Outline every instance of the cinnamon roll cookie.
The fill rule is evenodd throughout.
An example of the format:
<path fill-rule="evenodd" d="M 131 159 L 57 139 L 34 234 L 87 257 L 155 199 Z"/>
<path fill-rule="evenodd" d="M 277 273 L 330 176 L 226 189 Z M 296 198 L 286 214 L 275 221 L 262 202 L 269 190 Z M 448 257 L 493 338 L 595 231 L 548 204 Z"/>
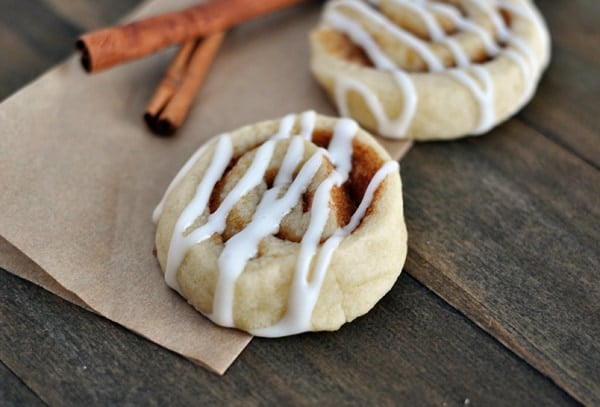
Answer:
<path fill-rule="evenodd" d="M 194 154 L 173 181 L 155 212 L 157 257 L 165 275 L 166 283 L 189 301 L 196 309 L 219 325 L 238 328 L 260 336 L 276 337 L 308 331 L 333 330 L 367 312 L 391 288 L 401 271 L 407 252 L 407 238 L 403 215 L 401 184 L 398 165 L 375 140 L 351 119 L 334 119 L 307 112 L 249 126 L 215 137 Z"/>
<path fill-rule="evenodd" d="M 516 112 L 531 99 L 541 75 L 549 60 L 549 35 L 542 17 L 531 0 L 333 0 L 326 5 L 320 26 L 311 33 L 312 72 L 335 102 L 341 115 L 354 118 L 365 127 L 391 138 L 409 138 L 418 140 L 447 139 L 484 133 Z"/>

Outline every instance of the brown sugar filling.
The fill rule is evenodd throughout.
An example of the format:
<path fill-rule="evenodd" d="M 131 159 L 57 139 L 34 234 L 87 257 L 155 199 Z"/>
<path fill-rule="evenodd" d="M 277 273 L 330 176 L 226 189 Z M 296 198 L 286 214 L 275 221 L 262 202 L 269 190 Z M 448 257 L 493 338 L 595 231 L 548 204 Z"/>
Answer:
<path fill-rule="evenodd" d="M 331 191 L 330 208 L 335 214 L 338 224 L 341 228 L 348 223 L 360 203 L 371 180 L 375 174 L 385 162 L 370 146 L 366 145 L 355 138 L 352 144 L 353 148 L 352 167 L 347 181 L 342 186 L 334 186 Z M 235 165 L 239 157 L 235 157 L 229 164 L 222 179 L 216 184 L 209 201 L 209 208 L 211 213 L 215 212 L 221 203 L 220 197 L 228 175 Z M 327 148 L 332 137 L 331 130 L 316 129 L 313 133 L 312 139 L 313 143 L 323 148 Z M 301 198 L 303 213 L 309 212 L 313 201 L 313 195 L 305 192 Z M 281 229 L 276 236 L 280 239 L 297 242 L 301 241 L 301 235 L 290 236 Z M 244 227 L 248 220 L 237 219 L 230 217 L 227 222 L 234 222 L 233 229 L 237 230 Z M 277 170 L 270 170 L 265 174 L 264 181 L 270 187 L 277 174 Z M 231 233 L 223 233 L 224 242 L 230 237 Z M 368 208 L 365 218 L 369 216 L 372 208 Z M 375 194 L 374 201 L 376 200 L 380 189 Z"/>
<path fill-rule="evenodd" d="M 354 43 L 347 35 L 331 29 L 323 30 L 320 34 L 322 42 L 326 47 L 329 52 L 348 62 L 365 67 L 374 67 L 373 63 L 363 49 Z M 471 56 L 471 62 L 477 64 L 484 64 L 494 59 L 483 49 Z M 455 35 L 459 32 L 458 28 L 451 24 L 443 18 L 440 22 L 443 29 L 447 35 Z M 463 17 L 467 17 L 467 13 L 464 7 L 456 0 L 440 0 L 440 2 L 453 6 Z M 499 9 L 499 12 L 506 26 L 510 28 L 512 21 L 512 16 L 506 9 Z M 431 40 L 428 35 L 421 33 L 413 32 L 414 35 L 424 40 Z M 456 67 L 456 62 L 454 61 L 448 65 L 449 68 Z M 423 69 L 418 69 L 414 72 L 426 72 L 427 68 Z M 418 58 L 418 56 L 409 54 L 407 58 Z M 408 61 L 408 65 L 414 65 L 416 61 Z M 503 48 L 506 44 L 499 43 Z"/>
<path fill-rule="evenodd" d="M 342 59 L 355 64 L 366 67 L 374 67 L 373 63 L 363 49 L 353 43 L 347 35 L 338 32 L 334 30 L 325 30 L 320 33 L 322 43 L 325 44 L 329 52 L 336 55 Z"/>

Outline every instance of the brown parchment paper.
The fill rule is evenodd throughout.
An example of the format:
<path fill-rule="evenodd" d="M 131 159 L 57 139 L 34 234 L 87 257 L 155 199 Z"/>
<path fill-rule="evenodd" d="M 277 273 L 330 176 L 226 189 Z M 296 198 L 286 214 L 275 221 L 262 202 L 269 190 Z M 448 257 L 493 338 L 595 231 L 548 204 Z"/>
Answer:
<path fill-rule="evenodd" d="M 174 139 L 155 138 L 144 127 L 141 117 L 145 106 L 173 54 L 173 49 L 90 77 L 83 72 L 75 56 L 50 71 L 0 105 L 0 209 L 0 266 L 47 289 L 76 304 L 100 314 L 153 341 L 222 374 L 250 341 L 251 336 L 234 330 L 217 327 L 204 318 L 165 285 L 157 262 L 153 256 L 154 230 L 151 214 L 169 182 L 190 155 L 211 136 L 254 122 L 310 109 L 335 116 L 335 110 L 310 75 L 308 68 L 309 55 L 308 32 L 317 22 L 321 5 L 317 1 L 245 24 L 228 34 L 187 122 Z M 130 18 L 181 8 L 194 2 L 190 0 L 156 0 L 147 3 Z M 398 160 L 410 147 L 410 143 L 385 141 L 384 145 Z"/>

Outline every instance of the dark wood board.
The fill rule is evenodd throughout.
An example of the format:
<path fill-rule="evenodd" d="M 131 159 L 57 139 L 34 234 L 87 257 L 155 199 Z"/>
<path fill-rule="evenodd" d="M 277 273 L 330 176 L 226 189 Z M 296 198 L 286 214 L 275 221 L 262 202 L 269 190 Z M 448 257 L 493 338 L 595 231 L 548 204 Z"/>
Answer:
<path fill-rule="evenodd" d="M 122 17 L 135 6 L 141 4 L 142 0 L 102 1 L 50 0 L 0 0 L 0 48 L 3 52 L 3 56 L 0 60 L 0 101 L 40 75 L 45 71 L 65 58 L 73 52 L 75 39 L 80 33 L 109 24 Z"/>
<path fill-rule="evenodd" d="M 554 0 L 538 0 L 538 4 L 549 26 L 553 40 L 551 65 L 535 98 L 519 116 L 523 121 L 563 147 L 594 166 L 600 169 L 600 128 L 598 100 L 600 93 L 600 26 L 598 22 L 600 17 L 600 2 L 595 0 L 560 1 Z"/>
<path fill-rule="evenodd" d="M 536 97 L 518 117 L 485 137 L 449 143 L 418 144 L 403 162 L 407 221 L 410 235 L 410 248 L 405 273 L 392 291 L 370 315 L 332 335 L 304 335 L 279 341 L 255 340 L 227 375 L 221 379 L 101 318 L 74 306 L 0 270 L 0 358 L 11 371 L 1 369 L 3 391 L 0 404 L 26 404 L 34 393 L 48 404 L 112 403 L 116 401 L 194 404 L 204 401 L 257 402 L 344 402 L 391 404 L 402 400 L 406 404 L 462 405 L 467 398 L 472 404 L 563 405 L 575 402 L 561 390 L 406 274 L 410 273 L 578 399 L 591 404 L 598 404 L 600 290 L 595 272 L 599 267 L 598 164 L 600 160 L 598 105 L 599 38 L 599 3 L 594 0 L 560 1 L 538 0 L 554 37 L 553 60 Z M 113 21 L 141 1 L 0 0 L 0 47 L 9 58 L 0 58 L 0 101 L 69 54 L 75 34 Z"/>
<path fill-rule="evenodd" d="M 133 404 L 180 404 L 185 405 L 240 404 L 326 404 L 391 405 L 400 402 L 406 405 L 463 405 L 466 400 L 473 405 L 572 405 L 577 404 L 568 395 L 405 273 L 373 312 L 333 334 L 307 334 L 276 340 L 255 338 L 225 376 L 219 377 L 105 319 L 90 313 L 4 271 L 0 272 L 0 313 L 3 317 L 0 350 L 2 361 L 48 405 Z"/>
<path fill-rule="evenodd" d="M 532 103 L 515 118 L 483 137 L 448 143 L 425 143 L 416 145 L 403 162 L 407 219 L 412 248 L 406 270 L 581 401 L 590 404 L 600 404 L 600 237 L 600 120 L 598 106 L 600 99 L 600 58 L 587 45 L 600 44 L 600 3 L 587 1 L 569 2 L 540 1 L 539 5 L 554 35 L 553 60 Z"/>
<path fill-rule="evenodd" d="M 2 363 L 0 363 L 0 383 L 2 384 L 0 387 L 0 404 L 7 406 L 42 406 L 44 405 L 38 397 L 15 375 Z"/>
<path fill-rule="evenodd" d="M 403 161 L 407 221 L 411 243 L 407 271 L 536 367 L 583 401 L 593 404 L 600 402 L 600 289 L 598 237 L 600 225 L 600 175 L 597 170 L 515 119 L 487 137 L 446 144 L 417 145 Z"/>

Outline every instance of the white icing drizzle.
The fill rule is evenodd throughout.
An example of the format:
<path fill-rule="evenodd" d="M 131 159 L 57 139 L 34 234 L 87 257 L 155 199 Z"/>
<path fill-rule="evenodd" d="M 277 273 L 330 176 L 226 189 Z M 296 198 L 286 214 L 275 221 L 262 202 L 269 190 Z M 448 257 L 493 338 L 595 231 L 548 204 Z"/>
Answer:
<path fill-rule="evenodd" d="M 428 4 L 429 9 L 443 15 L 452 21 L 453 25 L 459 30 L 471 32 L 479 36 L 489 56 L 496 56 L 500 50 L 494 39 L 490 34 L 481 27 L 461 15 L 456 8 L 446 4 L 436 3 Z M 493 16 L 497 17 L 504 28 L 504 24 L 498 14 L 481 3 L 477 3 L 488 18 L 492 19 Z"/>
<path fill-rule="evenodd" d="M 165 282 L 171 287 L 181 293 L 176 277 L 176 272 L 184 258 L 189 246 L 197 242 L 192 242 L 191 235 L 183 236 L 186 229 L 192 225 L 194 221 L 207 207 L 211 192 L 218 181 L 222 176 L 233 154 L 233 147 L 229 135 L 222 135 L 219 139 L 212 161 L 196 190 L 195 195 L 183 211 L 176 223 L 173 231 L 168 254 L 167 265 L 165 271 Z M 206 224 L 212 226 L 210 222 Z"/>
<path fill-rule="evenodd" d="M 446 36 L 443 30 L 433 15 L 429 13 L 425 10 L 423 6 L 423 2 L 419 2 L 407 0 L 394 0 L 395 3 L 405 8 L 409 9 L 420 17 L 422 21 L 426 26 L 431 40 L 436 41 L 440 41 Z"/>
<path fill-rule="evenodd" d="M 235 287 L 249 260 L 256 256 L 261 239 L 278 232 L 282 220 L 297 204 L 313 179 L 325 156 L 330 160 L 334 168 L 325 180 L 319 184 L 312 201 L 309 224 L 301 241 L 286 314 L 280 321 L 273 326 L 253 332 L 263 336 L 282 336 L 311 330 L 311 317 L 332 255 L 342 240 L 357 228 L 372 202 L 376 189 L 389 173 L 399 170 L 396 162 L 388 162 L 381 167 L 370 182 L 360 204 L 347 225 L 339 228 L 320 246 L 320 240 L 326 225 L 330 209 L 329 204 L 332 188 L 342 185 L 348 179 L 352 166 L 352 142 L 359 126 L 351 119 L 341 119 L 337 122 L 327 150 L 320 148 L 308 159 L 294 175 L 304 155 L 304 143 L 312 138 L 316 122 L 316 113 L 306 112 L 300 116 L 288 115 L 281 120 L 278 132 L 256 149 L 254 157 L 247 170 L 213 213 L 207 214 L 208 204 L 216 184 L 222 177 L 233 156 L 233 147 L 230 135 L 221 135 L 217 141 L 212 158 L 191 200 L 186 206 L 177 220 L 171 238 L 165 270 L 165 281 L 172 288 L 181 293 L 176 274 L 191 247 L 225 230 L 228 215 L 236 203 L 263 180 L 277 142 L 282 139 L 289 138 L 288 146 L 272 186 L 264 192 L 249 224 L 226 242 L 218 260 L 219 272 L 215 289 L 212 313 L 208 317 L 222 326 L 234 326 Z M 165 195 L 169 194 L 172 189 L 206 151 L 206 146 L 196 152 L 179 172 Z M 298 135 L 291 134 L 297 119 L 301 123 Z M 204 223 L 198 225 L 203 218 Z"/>
<path fill-rule="evenodd" d="M 371 36 L 357 23 L 340 13 L 334 11 L 325 14 L 324 19 L 328 24 L 337 30 L 346 33 L 354 43 L 358 44 L 365 52 L 376 67 L 382 70 L 393 70 L 397 68 L 394 62 L 385 55 Z"/>
<path fill-rule="evenodd" d="M 378 130 L 381 134 L 396 137 L 406 137 L 417 108 L 418 96 L 413 80 L 413 75 L 404 71 L 385 53 L 362 25 L 339 11 L 339 7 L 349 8 L 383 29 L 419 55 L 432 73 L 446 73 L 460 83 L 468 90 L 479 107 L 479 116 L 472 134 L 482 134 L 489 130 L 496 120 L 494 103 L 496 91 L 490 74 L 484 65 L 472 63 L 459 42 L 451 35 L 447 35 L 436 18 L 436 13 L 449 19 L 458 30 L 472 33 L 480 39 L 489 57 L 503 56 L 513 61 L 520 69 L 524 79 L 523 96 L 515 111 L 532 97 L 535 85 L 532 80 L 539 62 L 533 50 L 506 26 L 498 9 L 502 9 L 516 16 L 531 21 L 542 36 L 546 36 L 540 15 L 534 10 L 507 0 L 473 0 L 473 4 L 479 9 L 485 18 L 491 22 L 497 40 L 508 44 L 503 50 L 491 34 L 478 24 L 461 15 L 455 7 L 428 0 L 392 0 L 399 6 L 410 10 L 421 18 L 432 41 L 446 46 L 455 60 L 456 68 L 445 68 L 442 60 L 432 51 L 427 43 L 401 27 L 397 26 L 376 10 L 359 0 L 335 0 L 326 8 L 323 19 L 326 24 L 345 34 L 365 52 L 377 69 L 391 72 L 402 92 L 404 104 L 401 114 L 395 120 L 389 117 L 375 93 L 359 81 L 346 77 L 337 78 L 335 84 L 335 99 L 341 115 L 350 116 L 347 98 L 348 91 L 354 91 L 360 94 L 376 121 Z M 368 0 L 371 4 L 378 5 L 380 0 Z"/>
<path fill-rule="evenodd" d="M 316 113 L 313 111 L 308 111 L 303 113 L 301 117 L 301 131 L 300 136 L 307 140 L 311 140 L 316 120 Z"/>
<path fill-rule="evenodd" d="M 523 79 L 525 91 L 524 90 L 521 102 L 518 104 L 513 111 L 514 112 L 516 111 L 533 96 L 535 85 L 532 80 L 533 73 L 533 69 L 528 64 L 524 56 L 518 52 L 512 49 L 510 49 L 505 51 L 504 55 L 510 59 L 518 65 L 521 71 Z"/>
<path fill-rule="evenodd" d="M 300 161 L 304 153 L 304 145 L 302 142 L 302 138 L 298 137 L 293 137 L 290 143 L 290 145 L 274 181 L 273 184 L 275 188 L 289 183 L 292 181 L 293 172 Z"/>
<path fill-rule="evenodd" d="M 289 137 L 295 122 L 296 116 L 292 114 L 289 114 L 282 119 L 280 123 L 279 131 L 271 139 L 275 140 L 281 139 Z"/>
<path fill-rule="evenodd" d="M 394 119 L 390 119 L 376 94 L 360 81 L 347 77 L 338 78 L 336 82 L 335 95 L 337 104 L 341 115 L 345 117 L 350 117 L 350 111 L 347 102 L 347 93 L 351 90 L 357 91 L 361 94 L 371 113 L 374 116 L 378 126 L 379 132 L 385 135 L 405 134 L 410 125 L 417 108 L 418 98 L 414 85 L 408 74 L 400 70 L 394 70 L 392 74 L 399 88 L 403 92 L 404 105 L 400 116 Z"/>
<path fill-rule="evenodd" d="M 398 163 L 394 161 L 389 161 L 382 166 L 371 179 L 359 206 L 346 226 L 337 229 L 324 243 L 318 253 L 316 248 L 320 233 L 311 231 L 310 236 L 308 229 L 304 239 L 303 238 L 299 262 L 289 294 L 288 310 L 284 317 L 276 324 L 270 327 L 253 330 L 252 334 L 265 337 L 277 337 L 294 334 L 310 330 L 312 313 L 317 301 L 325 275 L 334 252 L 344 238 L 351 234 L 360 224 L 372 202 L 376 190 L 389 173 L 398 172 Z M 329 182 L 326 180 L 319 189 L 315 197 L 311 215 L 311 225 L 317 225 L 314 229 L 321 229 L 327 216 L 326 209 L 328 191 L 319 194 L 321 188 L 325 191 L 331 188 L 333 181 Z M 317 258 L 312 277 L 309 281 L 310 263 L 316 254 Z M 314 208 L 315 204 L 320 206 Z"/>
<path fill-rule="evenodd" d="M 413 34 L 397 26 L 385 16 L 377 12 L 366 4 L 356 0 L 335 0 L 329 8 L 329 13 L 335 6 L 342 5 L 351 8 L 358 12 L 376 24 L 383 28 L 399 41 L 406 44 L 417 53 L 426 63 L 432 72 L 439 72 L 445 69 L 439 59 L 429 48 L 425 42 Z"/>
<path fill-rule="evenodd" d="M 370 35 L 357 24 L 343 14 L 335 12 L 325 13 L 325 20 L 336 29 L 348 34 L 353 41 L 362 47 L 378 69 L 391 71 L 404 97 L 404 107 L 400 116 L 395 119 L 389 119 L 381 103 L 375 94 L 369 90 L 367 86 L 349 77 L 339 78 L 336 83 L 336 99 L 341 115 L 347 117 L 351 115 L 347 103 L 347 92 L 354 90 L 360 93 L 365 101 L 376 120 L 380 131 L 384 134 L 392 134 L 396 132 L 401 135 L 407 130 L 417 105 L 417 95 L 412 82 L 407 74 L 397 68 L 394 62 L 387 57 Z"/>
<path fill-rule="evenodd" d="M 494 84 L 488 71 L 480 66 L 474 65 L 470 67 L 473 72 L 483 84 L 483 88 L 479 86 L 471 76 L 463 70 L 457 69 L 449 70 L 448 73 L 468 88 L 479 104 L 480 112 L 479 122 L 473 132 L 475 134 L 481 134 L 486 132 L 494 125 Z"/>
<path fill-rule="evenodd" d="M 165 202 L 167 197 L 173 189 L 179 182 L 184 175 L 187 174 L 192 167 L 203 154 L 207 150 L 208 144 L 204 144 L 193 154 L 179 171 L 168 186 L 164 194 L 159 203 L 155 208 L 153 212 L 152 219 L 156 223 L 160 217 L 163 211 Z"/>
<path fill-rule="evenodd" d="M 536 73 L 534 67 L 541 67 L 540 62 L 536 55 L 522 39 L 507 31 L 504 35 L 504 40 L 515 48 L 510 48 L 506 49 L 504 55 L 517 64 L 520 68 L 523 77 L 524 89 L 523 95 L 521 101 L 511 113 L 515 112 L 529 100 L 530 100 L 534 93 L 536 84 L 533 78 Z M 535 27 L 539 31 L 540 35 L 547 36 L 546 32 L 544 28 L 544 23 L 538 11 L 534 8 L 529 8 L 521 7 L 509 1 L 503 0 L 495 0 L 496 6 L 510 12 L 511 14 L 516 15 L 534 22 Z M 544 59 L 543 63 L 544 67 L 548 61 Z M 550 41 L 546 40 L 547 44 Z"/>
<path fill-rule="evenodd" d="M 467 67 L 471 64 L 468 57 L 456 39 L 451 37 L 445 37 L 439 42 L 447 46 L 453 56 L 457 66 L 461 68 Z"/>
<path fill-rule="evenodd" d="M 277 185 L 265 192 L 258 206 L 251 222 L 241 231 L 228 240 L 219 258 L 219 274 L 214 296 L 213 311 L 210 317 L 214 322 L 224 326 L 234 326 L 233 312 L 235 288 L 237 280 L 243 271 L 248 261 L 257 254 L 259 242 L 267 236 L 277 233 L 282 219 L 297 203 L 307 188 L 322 161 L 322 154 L 319 150 L 308 160 L 283 196 L 278 199 L 278 195 L 282 192 L 283 185 Z M 282 178 L 291 178 L 292 173 L 287 168 L 281 167 L 286 173 Z M 298 156 L 292 152 L 290 156 Z"/>
<path fill-rule="evenodd" d="M 506 41 L 509 35 L 509 30 L 504 21 L 501 15 L 495 10 L 494 10 L 492 6 L 487 7 L 483 7 L 482 9 L 486 14 L 492 23 L 494 30 L 495 34 L 499 41 Z M 497 1 L 493 4 L 494 8 L 498 6 Z"/>

